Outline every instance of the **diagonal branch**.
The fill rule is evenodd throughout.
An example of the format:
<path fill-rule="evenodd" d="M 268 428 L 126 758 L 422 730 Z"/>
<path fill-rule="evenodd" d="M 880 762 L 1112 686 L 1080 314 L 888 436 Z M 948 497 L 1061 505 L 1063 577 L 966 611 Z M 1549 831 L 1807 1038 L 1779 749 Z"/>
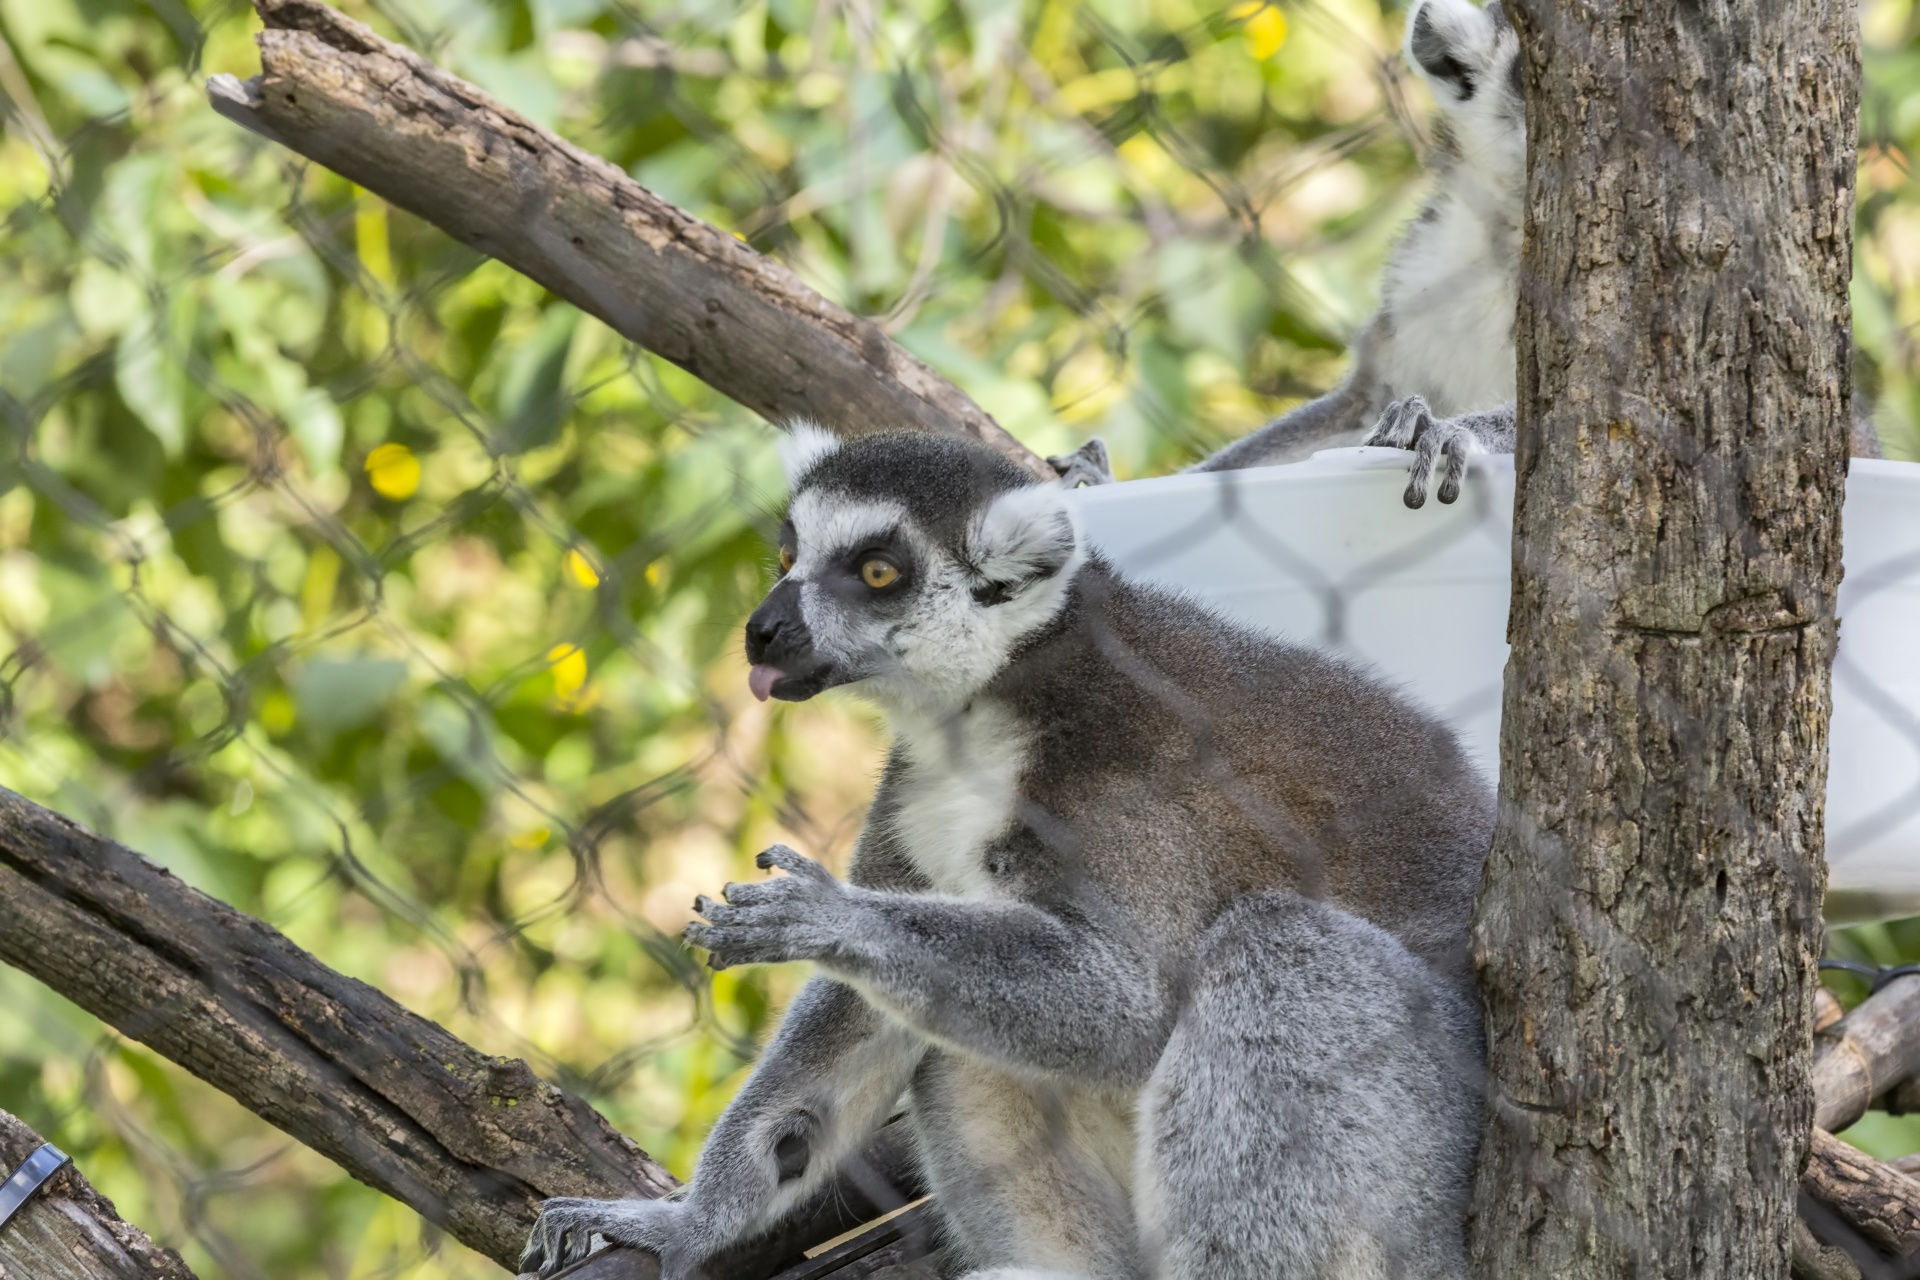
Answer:
<path fill-rule="evenodd" d="M 0 788 L 0 958 L 213 1085 L 361 1180 L 403 1201 L 471 1247 L 511 1268 L 545 1197 L 655 1197 L 676 1185 L 670 1175 L 584 1102 L 537 1078 L 522 1060 L 486 1055 L 372 988 L 331 970 L 267 925 L 194 890 L 149 860 Z M 759 1280 L 815 1244 L 884 1213 L 920 1193 L 912 1153 L 900 1126 L 889 1126 L 848 1170 L 778 1230 L 729 1252 L 713 1270 L 714 1280 Z"/>
<path fill-rule="evenodd" d="M 889 339 L 878 327 L 819 296 L 787 268 L 645 190 L 616 167 L 531 124 L 473 87 L 317 0 L 255 0 L 267 29 L 258 36 L 264 74 L 246 82 L 219 74 L 208 79 L 209 99 L 220 114 L 319 163 L 503 262 L 776 424 L 809 418 L 842 433 L 915 428 L 964 436 L 990 444 L 1045 480 L 1055 474 L 951 383 Z"/>
<path fill-rule="evenodd" d="M 365 1182 L 410 1205 L 480 1253 L 512 1263 L 545 1196 L 657 1196 L 674 1186 L 673 1178 L 585 1103 L 538 1079 L 523 1061 L 486 1055 L 372 988 L 330 970 L 267 925 L 209 898 L 143 857 L 0 789 L 0 956 L 119 1030 L 186 1068 Z"/>

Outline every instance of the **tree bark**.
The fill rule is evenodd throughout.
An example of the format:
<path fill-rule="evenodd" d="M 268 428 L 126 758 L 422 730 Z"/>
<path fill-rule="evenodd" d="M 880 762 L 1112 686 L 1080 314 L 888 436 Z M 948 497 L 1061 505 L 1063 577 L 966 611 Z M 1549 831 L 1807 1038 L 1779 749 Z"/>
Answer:
<path fill-rule="evenodd" d="M 1848 1145 L 1823 1130 L 1814 1129 L 1803 1185 L 1809 1196 L 1834 1209 L 1847 1228 L 1879 1252 L 1894 1258 L 1906 1258 L 1920 1248 L 1920 1182 Z"/>
<path fill-rule="evenodd" d="M 1052 469 L 1011 437 L 959 389 L 893 342 L 877 326 L 827 301 L 780 263 L 653 195 L 616 167 L 527 122 L 477 89 L 317 0 L 254 0 L 266 28 L 258 37 L 264 74 L 246 82 L 223 74 L 208 78 L 209 100 L 220 114 L 317 162 L 506 264 L 780 426 L 802 418 L 847 435 L 894 428 L 928 430 L 977 439 L 1010 456 L 1040 479 L 1055 479 Z"/>
<path fill-rule="evenodd" d="M 1479 1277 L 1784 1277 L 1812 1112 L 1809 1065 L 1823 883 L 1823 796 L 1850 396 L 1847 303 L 1858 81 L 1858 20 L 1850 0 L 1765 0 L 1756 6 L 1657 0 L 1629 6 L 1508 0 L 1523 48 L 1529 178 L 1517 324 L 1519 428 L 1514 568 L 1502 726 L 1501 815 L 1476 912 L 1474 944 L 1489 1019 L 1489 1117 L 1476 1180 L 1470 1247 Z"/>
<path fill-rule="evenodd" d="M 49 1177 L 0 1230 L 0 1280 L 195 1280 L 194 1274 L 175 1251 L 157 1246 L 142 1231 L 121 1219 L 111 1201 L 100 1195 L 70 1163 Z M 0 1110 L 0 1182 L 4 1182 L 43 1142 L 42 1138 L 18 1118 Z"/>

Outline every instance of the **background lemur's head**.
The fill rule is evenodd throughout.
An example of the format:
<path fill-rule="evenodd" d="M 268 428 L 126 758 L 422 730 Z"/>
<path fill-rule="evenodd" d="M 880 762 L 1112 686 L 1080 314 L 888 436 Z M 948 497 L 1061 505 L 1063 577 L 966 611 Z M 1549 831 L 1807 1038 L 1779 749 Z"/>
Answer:
<path fill-rule="evenodd" d="M 1441 148 L 1471 166 L 1517 184 L 1524 180 L 1525 131 L 1518 39 L 1498 0 L 1492 0 L 1482 9 L 1466 0 L 1416 0 L 1407 17 L 1405 44 L 1407 59 L 1433 91 L 1440 112 Z"/>
<path fill-rule="evenodd" d="M 778 538 L 782 577 L 746 624 L 746 646 L 755 696 L 801 701 L 824 689 L 858 681 L 882 703 L 939 709 L 965 702 L 1002 668 L 1018 642 L 1057 615 L 1081 556 L 1080 537 L 1057 484 L 1037 484 L 1011 461 L 981 446 L 925 433 L 873 435 L 841 443 L 812 427 L 799 426 L 786 448 L 792 499 Z"/>

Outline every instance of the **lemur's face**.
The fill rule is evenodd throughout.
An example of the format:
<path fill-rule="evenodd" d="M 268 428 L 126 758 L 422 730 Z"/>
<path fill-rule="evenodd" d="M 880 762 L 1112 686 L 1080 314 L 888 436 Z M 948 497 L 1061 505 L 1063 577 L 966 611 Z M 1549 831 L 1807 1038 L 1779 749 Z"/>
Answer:
<path fill-rule="evenodd" d="M 756 697 L 801 701 L 825 689 L 857 682 L 885 705 L 911 704 L 933 709 L 964 703 L 1000 670 L 1020 640 L 1057 614 L 1079 557 L 1079 537 L 1056 486 L 1033 484 L 1010 463 L 985 449 L 927 435 L 874 436 L 843 444 L 799 427 L 788 457 L 794 492 L 777 540 L 781 577 L 745 627 L 750 686 Z"/>
<path fill-rule="evenodd" d="M 1474 153 L 1469 157 L 1482 167 L 1492 166 L 1517 179 L 1524 173 L 1525 126 L 1518 38 L 1498 0 L 1477 8 L 1470 0 L 1416 0 L 1408 13 L 1405 44 L 1408 60 L 1432 90 L 1450 138 L 1448 145 Z"/>

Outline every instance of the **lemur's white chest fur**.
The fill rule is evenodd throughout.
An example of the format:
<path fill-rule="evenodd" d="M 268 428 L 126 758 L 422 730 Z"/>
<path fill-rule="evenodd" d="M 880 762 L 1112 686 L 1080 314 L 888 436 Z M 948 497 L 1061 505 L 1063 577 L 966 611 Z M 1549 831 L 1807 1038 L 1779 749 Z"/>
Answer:
<path fill-rule="evenodd" d="M 1425 214 L 1409 228 L 1387 268 L 1382 288 L 1382 311 L 1392 325 L 1378 366 L 1392 398 L 1421 393 L 1439 415 L 1448 416 L 1511 401 L 1515 382 L 1515 351 L 1512 333 L 1516 300 L 1516 272 L 1519 249 L 1518 195 L 1468 161 L 1459 161 L 1441 177 Z"/>
<path fill-rule="evenodd" d="M 985 898 L 996 893 L 996 881 L 984 857 L 988 844 L 1007 830 L 1015 814 L 1019 781 L 1028 755 L 1024 734 L 1010 716 L 992 705 L 980 704 L 951 718 L 928 722 L 899 713 L 891 717 L 909 767 L 900 775 L 888 828 L 938 893 Z"/>

